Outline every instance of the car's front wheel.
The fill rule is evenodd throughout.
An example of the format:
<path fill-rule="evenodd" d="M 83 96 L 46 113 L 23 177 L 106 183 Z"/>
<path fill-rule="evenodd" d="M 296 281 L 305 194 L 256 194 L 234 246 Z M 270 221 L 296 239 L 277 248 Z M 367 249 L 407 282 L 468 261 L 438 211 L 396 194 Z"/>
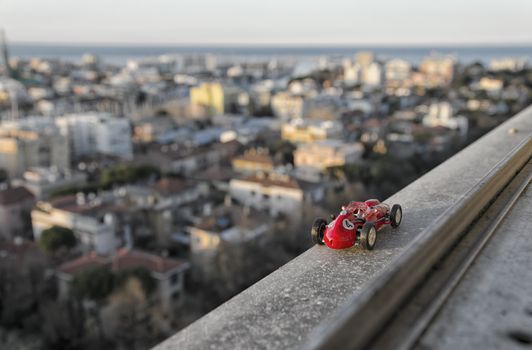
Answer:
<path fill-rule="evenodd" d="M 394 204 L 390 212 L 390 218 L 391 226 L 395 228 L 399 226 L 402 220 L 402 209 L 400 205 L 398 204 Z"/>
<path fill-rule="evenodd" d="M 359 241 L 362 247 L 367 250 L 373 250 L 375 246 L 377 238 L 377 230 L 372 222 L 368 222 L 366 223 L 365 223 L 360 232 L 359 239 Z"/>
<path fill-rule="evenodd" d="M 311 229 L 311 234 L 312 240 L 314 244 L 322 245 L 324 244 L 323 237 L 324 239 L 324 234 L 327 223 L 324 219 L 319 218 L 314 221 L 314 222 Z"/>

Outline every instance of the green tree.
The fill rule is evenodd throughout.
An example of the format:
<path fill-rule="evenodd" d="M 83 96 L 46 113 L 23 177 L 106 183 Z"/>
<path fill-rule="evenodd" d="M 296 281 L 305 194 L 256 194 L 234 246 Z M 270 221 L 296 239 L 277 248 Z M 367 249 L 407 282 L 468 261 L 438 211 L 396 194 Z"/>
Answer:
<path fill-rule="evenodd" d="M 95 306 L 90 313 L 96 322 L 101 347 L 105 347 L 105 336 L 100 311 L 104 304 L 107 297 L 114 289 L 115 276 L 109 269 L 103 266 L 96 266 L 83 271 L 75 277 L 72 283 L 71 292 L 79 301 L 84 300 L 90 300 L 94 302 Z"/>
<path fill-rule="evenodd" d="M 97 183 L 91 183 L 87 184 L 78 186 L 68 186 L 60 188 L 55 190 L 50 193 L 50 198 L 54 198 L 69 195 L 75 194 L 81 192 L 86 194 L 93 193 L 97 193 L 100 189 L 100 185 Z"/>
<path fill-rule="evenodd" d="M 104 170 L 101 176 L 100 181 L 101 187 L 105 188 L 109 188 L 116 184 L 123 184 L 148 178 L 151 176 L 159 177 L 161 173 L 159 169 L 155 167 L 147 165 L 141 165 L 137 166 L 121 164 L 111 168 Z"/>
<path fill-rule="evenodd" d="M 76 243 L 76 239 L 72 230 L 63 227 L 57 226 L 52 226 L 51 228 L 44 230 L 41 234 L 39 241 L 40 246 L 48 253 L 55 253 L 59 248 L 63 247 L 68 248 L 72 248 Z"/>

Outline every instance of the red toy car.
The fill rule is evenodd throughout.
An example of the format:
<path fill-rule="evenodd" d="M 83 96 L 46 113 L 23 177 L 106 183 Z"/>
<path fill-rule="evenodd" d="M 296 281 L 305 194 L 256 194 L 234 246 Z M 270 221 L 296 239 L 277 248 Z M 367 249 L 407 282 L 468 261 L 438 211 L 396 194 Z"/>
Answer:
<path fill-rule="evenodd" d="M 312 240 L 316 244 L 322 245 L 324 244 L 333 249 L 342 249 L 351 247 L 357 244 L 368 250 L 373 250 L 377 237 L 377 232 L 385 225 L 390 225 L 395 228 L 400 225 L 402 218 L 402 209 L 400 205 L 396 204 L 390 209 L 389 205 L 382 203 L 379 200 L 371 199 L 364 202 L 351 202 L 347 207 L 343 206 L 341 211 L 337 217 L 332 216 L 332 220 L 328 225 L 326 220 L 319 218 L 314 221 L 311 231 Z"/>

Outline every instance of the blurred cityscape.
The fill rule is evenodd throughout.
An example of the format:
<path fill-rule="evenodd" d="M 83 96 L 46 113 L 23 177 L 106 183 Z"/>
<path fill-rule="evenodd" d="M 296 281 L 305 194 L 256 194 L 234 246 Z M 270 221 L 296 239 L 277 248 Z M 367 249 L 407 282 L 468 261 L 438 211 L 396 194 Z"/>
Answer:
<path fill-rule="evenodd" d="M 89 52 L 79 57 L 50 58 L 27 55 L 15 57 L 3 33 L 1 39 L 0 120 L 0 342 L 8 349 L 145 349 L 158 343 L 311 247 L 309 229 L 315 215 L 325 217 L 350 200 L 385 199 L 532 103 L 532 68 L 527 57 L 504 56 L 504 47 L 499 58 L 477 57 L 464 62 L 460 56 L 434 52 L 418 60 L 366 51 L 315 54 L 262 52 L 258 55 L 193 51 L 143 57 L 142 53 L 122 63 Z"/>

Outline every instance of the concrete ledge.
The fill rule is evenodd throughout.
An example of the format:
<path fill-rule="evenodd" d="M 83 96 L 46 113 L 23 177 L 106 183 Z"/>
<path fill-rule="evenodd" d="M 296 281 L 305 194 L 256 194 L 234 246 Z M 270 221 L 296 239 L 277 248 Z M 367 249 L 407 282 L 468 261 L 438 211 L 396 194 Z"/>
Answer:
<path fill-rule="evenodd" d="M 530 140 L 532 129 L 532 108 L 529 107 L 473 144 L 385 201 L 402 204 L 404 217 L 401 227 L 395 230 L 386 229 L 380 234 L 376 249 L 370 253 L 357 248 L 335 251 L 322 246 L 312 248 L 175 335 L 157 346 L 156 349 L 240 349 L 259 348 L 263 349 L 294 348 L 300 346 L 318 326 L 330 322 L 337 313 L 337 309 L 347 301 L 356 298 L 364 287 L 382 273 L 393 260 L 398 258 L 408 245 L 427 227 L 436 222 L 437 218 L 480 182 L 484 177 L 491 170 L 517 146 L 525 140 Z M 517 133 L 508 133 L 510 128 L 517 128 Z"/>

